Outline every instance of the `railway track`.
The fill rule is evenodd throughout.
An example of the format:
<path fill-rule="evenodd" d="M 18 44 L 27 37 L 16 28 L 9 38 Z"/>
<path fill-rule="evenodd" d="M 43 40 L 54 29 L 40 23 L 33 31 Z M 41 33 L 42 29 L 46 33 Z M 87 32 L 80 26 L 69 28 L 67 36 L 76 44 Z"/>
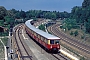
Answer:
<path fill-rule="evenodd" d="M 18 60 L 33 60 L 32 57 L 27 50 L 25 45 L 24 44 L 23 40 L 22 42 L 23 39 L 21 35 L 23 34 L 21 34 L 21 30 L 22 29 L 18 28 L 18 25 L 15 29 L 15 35 L 14 33 L 15 37 L 15 40 L 18 52 L 19 58 Z M 64 58 L 67 56 L 62 56 L 61 54 L 61 56 L 57 54 L 53 54 L 52 56 L 53 57 L 49 59 L 51 60 L 52 59 L 59 60 L 71 60 L 68 58 Z M 56 58 L 54 57 L 58 57 Z M 40 49 L 41 51 L 41 48 Z M 47 52 L 47 54 L 48 54 L 48 53 Z"/>
<path fill-rule="evenodd" d="M 50 28 L 53 34 L 61 38 L 61 40 L 62 40 L 67 43 L 76 48 L 84 52 L 88 55 L 89 58 L 90 56 L 89 57 L 90 52 L 90 46 L 85 44 L 81 42 L 76 40 L 76 39 L 66 35 L 66 34 L 60 31 L 57 27 L 58 26 L 60 26 L 60 24 L 56 24 L 58 25 L 54 25 Z"/>
<path fill-rule="evenodd" d="M 64 54 L 59 53 L 57 54 L 51 54 L 55 59 L 60 60 L 71 60 L 63 55 Z"/>
<path fill-rule="evenodd" d="M 32 60 L 32 57 L 27 50 L 24 44 L 21 39 L 20 35 L 19 34 L 20 29 L 18 28 L 16 29 L 15 30 L 15 39 L 18 49 L 19 53 L 19 57 L 17 57 L 21 60 Z"/>
<path fill-rule="evenodd" d="M 53 57 L 49 60 L 53 60 L 51 59 L 55 60 L 71 60 L 71 59 L 61 53 L 54 54 L 52 53 L 48 53 Z M 47 51 L 46 53 L 48 54 Z M 43 50 L 43 52 L 44 52 L 44 51 Z M 54 58 L 55 58 L 56 59 L 54 59 Z"/>

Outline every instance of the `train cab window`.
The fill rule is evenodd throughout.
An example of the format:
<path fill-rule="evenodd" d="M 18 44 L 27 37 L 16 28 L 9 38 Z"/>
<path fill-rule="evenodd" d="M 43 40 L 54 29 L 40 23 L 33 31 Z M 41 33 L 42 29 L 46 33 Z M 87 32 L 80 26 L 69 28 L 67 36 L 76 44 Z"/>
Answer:
<path fill-rule="evenodd" d="M 54 44 L 54 40 L 50 40 L 50 44 Z"/>
<path fill-rule="evenodd" d="M 57 40 L 56 39 L 55 44 L 59 44 L 59 40 Z"/>

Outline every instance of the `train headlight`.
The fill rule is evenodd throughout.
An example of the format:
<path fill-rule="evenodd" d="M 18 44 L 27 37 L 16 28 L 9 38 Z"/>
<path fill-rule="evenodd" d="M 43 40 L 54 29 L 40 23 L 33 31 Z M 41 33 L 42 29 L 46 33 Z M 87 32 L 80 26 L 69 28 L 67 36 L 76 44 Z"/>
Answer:
<path fill-rule="evenodd" d="M 59 46 L 56 47 L 59 48 Z"/>
<path fill-rule="evenodd" d="M 51 47 L 49 48 L 52 48 L 52 44 Z"/>

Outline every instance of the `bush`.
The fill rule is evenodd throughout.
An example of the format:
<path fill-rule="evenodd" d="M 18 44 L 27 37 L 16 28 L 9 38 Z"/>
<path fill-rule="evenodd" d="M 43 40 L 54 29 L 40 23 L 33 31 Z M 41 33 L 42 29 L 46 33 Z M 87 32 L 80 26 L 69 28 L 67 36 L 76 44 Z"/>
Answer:
<path fill-rule="evenodd" d="M 80 60 L 85 60 L 85 58 L 83 57 L 81 57 Z"/>
<path fill-rule="evenodd" d="M 8 39 L 9 38 L 5 37 L 1 39 L 2 41 L 5 45 L 6 47 L 8 40 Z"/>
<path fill-rule="evenodd" d="M 39 29 L 45 31 L 45 26 L 41 24 L 39 27 Z"/>
<path fill-rule="evenodd" d="M 71 30 L 70 35 L 73 35 L 73 31 L 72 32 Z"/>
<path fill-rule="evenodd" d="M 78 31 L 76 30 L 74 33 L 75 37 L 76 36 L 78 35 Z"/>
<path fill-rule="evenodd" d="M 84 36 L 81 36 L 81 39 L 84 39 Z"/>

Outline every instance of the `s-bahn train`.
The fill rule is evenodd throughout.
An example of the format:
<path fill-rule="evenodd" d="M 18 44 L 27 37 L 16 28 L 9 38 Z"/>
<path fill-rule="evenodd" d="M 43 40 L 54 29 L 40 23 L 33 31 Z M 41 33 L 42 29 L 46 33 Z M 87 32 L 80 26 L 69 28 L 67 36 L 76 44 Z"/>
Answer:
<path fill-rule="evenodd" d="M 43 31 L 36 28 L 32 25 L 31 26 L 31 22 L 30 24 L 31 20 L 29 20 L 25 22 L 25 27 L 26 33 L 28 33 L 32 38 L 46 49 L 49 51 L 51 51 L 58 52 L 60 48 L 60 38 L 53 35 L 47 33 Z"/>

